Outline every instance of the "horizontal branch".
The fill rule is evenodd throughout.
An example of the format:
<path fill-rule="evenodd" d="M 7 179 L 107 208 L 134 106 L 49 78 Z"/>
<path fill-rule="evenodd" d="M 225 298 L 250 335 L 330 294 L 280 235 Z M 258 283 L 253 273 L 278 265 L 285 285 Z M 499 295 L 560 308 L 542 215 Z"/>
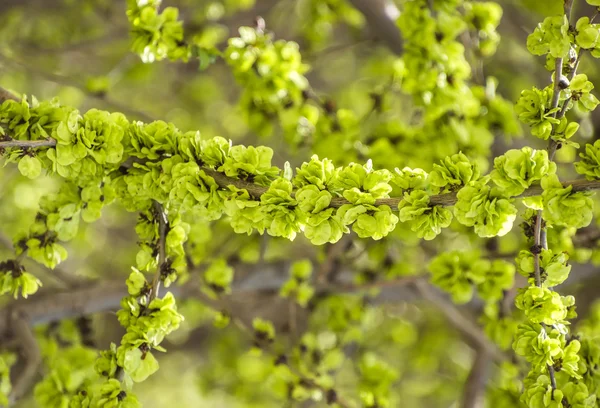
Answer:
<path fill-rule="evenodd" d="M 203 167 L 202 170 L 209 176 L 213 178 L 220 187 L 225 188 L 232 185 L 240 189 L 246 189 L 252 198 L 259 199 L 269 188 L 243 180 L 233 178 L 212 169 Z M 30 141 L 18 140 L 0 141 L 0 148 L 27 148 L 50 147 L 57 145 L 55 139 L 49 138 L 50 139 Z M 591 180 L 579 179 L 562 182 L 563 187 L 572 186 L 572 192 L 579 192 L 596 190 L 600 190 L 600 180 Z M 439 194 L 430 196 L 430 204 L 433 206 L 437 205 L 442 206 L 453 206 L 457 201 L 456 191 L 449 193 Z M 402 197 L 390 197 L 376 200 L 375 205 L 378 206 L 386 205 L 395 210 L 403 199 Z M 514 198 L 522 198 L 542 195 L 543 190 L 540 185 L 532 185 L 520 195 Z M 341 197 L 335 197 L 331 200 L 330 207 L 334 208 L 338 208 L 351 202 Z"/>
<path fill-rule="evenodd" d="M 121 299 L 129 295 L 123 278 L 111 280 L 74 288 L 64 291 L 54 288 L 43 290 L 27 299 L 20 299 L 12 302 L 0 309 L 0 342 L 11 334 L 11 318 L 16 314 L 28 321 L 31 326 L 35 326 L 65 319 L 74 318 L 100 312 L 118 310 Z M 345 271 L 338 277 L 338 281 L 316 287 L 319 293 L 344 293 L 377 288 L 382 289 L 382 301 L 396 301 L 400 299 L 411 299 L 411 294 L 402 288 L 425 278 L 421 276 L 409 276 L 395 280 L 370 282 L 363 285 L 351 283 L 353 274 L 349 271 Z M 248 278 L 234 281 L 232 288 L 232 297 L 246 297 L 253 293 L 277 293 L 288 279 L 288 266 L 282 262 L 262 266 L 248 275 Z M 183 285 L 174 284 L 167 289 L 178 299 L 197 298 L 213 307 L 216 303 L 200 291 L 201 286 L 197 279 L 191 279 Z"/>
<path fill-rule="evenodd" d="M 56 141 L 51 138 L 47 139 L 28 141 L 17 140 L 13 139 L 4 141 L 0 141 L 0 148 L 13 148 L 32 149 L 44 147 L 52 147 L 56 145 Z"/>
<path fill-rule="evenodd" d="M 269 189 L 263 186 L 230 177 L 211 169 L 202 168 L 206 174 L 212 177 L 220 187 L 225 188 L 231 184 L 241 189 L 246 189 L 251 196 L 257 199 Z M 563 187 L 572 186 L 572 192 L 579 192 L 596 190 L 600 190 L 600 180 L 588 180 L 580 179 L 562 182 Z M 430 196 L 430 205 L 453 206 L 457 201 L 456 192 Z M 395 210 L 403 199 L 403 197 L 391 197 L 376 200 L 375 205 L 378 206 L 386 205 Z M 520 195 L 514 198 L 522 198 L 542 195 L 543 190 L 540 185 L 533 185 Z M 351 202 L 341 197 L 335 197 L 331 200 L 330 207 L 334 208 L 338 208 Z"/>
<path fill-rule="evenodd" d="M 27 299 L 14 301 L 0 311 L 0 340 L 11 335 L 11 316 L 17 314 L 31 326 L 107 311 L 118 310 L 121 299 L 129 294 L 122 278 L 90 286 L 75 288 L 65 292 L 50 290 Z M 446 299 L 444 295 L 426 283 L 426 276 L 409 276 L 390 281 L 378 281 L 362 285 L 350 283 L 352 272 L 346 271 L 339 276 L 339 281 L 316 287 L 319 293 L 342 293 L 381 288 L 375 303 L 383 303 L 403 301 L 415 301 L 420 297 L 438 307 L 450 322 L 467 340 L 474 348 L 484 350 L 496 362 L 505 361 L 510 357 L 489 340 L 477 324 Z M 250 274 L 251 278 L 235 281 L 232 290 L 231 299 L 252 298 L 252 294 L 263 294 L 267 296 L 278 292 L 288 278 L 287 274 L 281 272 L 288 270 L 280 264 L 260 265 L 260 269 Z M 174 285 L 168 289 L 177 299 L 196 298 L 213 308 L 219 308 L 222 303 L 209 297 L 201 291 L 197 279 L 191 279 L 183 285 Z M 243 307 L 248 309 L 248 304 L 245 300 Z M 417 288 L 418 296 L 411 288 Z"/>
<path fill-rule="evenodd" d="M 227 188 L 227 186 L 232 185 L 240 189 L 244 189 L 248 192 L 250 196 L 256 199 L 260 199 L 261 195 L 265 193 L 269 188 L 260 185 L 243 180 L 233 178 L 212 169 L 206 168 L 201 169 L 209 176 L 213 178 L 218 185 L 222 188 Z"/>

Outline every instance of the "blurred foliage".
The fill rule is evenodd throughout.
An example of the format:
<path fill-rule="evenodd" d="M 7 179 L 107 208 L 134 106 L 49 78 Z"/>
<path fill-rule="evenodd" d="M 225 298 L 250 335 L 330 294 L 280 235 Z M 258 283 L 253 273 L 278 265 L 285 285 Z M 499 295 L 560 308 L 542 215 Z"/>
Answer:
<path fill-rule="evenodd" d="M 43 378 L 17 406 L 76 407 L 89 405 L 83 392 L 100 376 L 108 379 L 95 393 L 103 398 L 99 406 L 137 406 L 133 394 L 142 406 L 283 407 L 311 400 L 314 407 L 351 401 L 348 406 L 383 407 L 443 407 L 459 404 L 476 354 L 466 337 L 431 304 L 417 301 L 405 282 L 430 272 L 430 281 L 457 303 L 468 303 L 461 313 L 478 316 L 481 328 L 500 349 L 525 357 L 519 363 L 495 365 L 485 386 L 488 407 L 569 406 L 543 397 L 552 387 L 548 378 L 526 376 L 532 366 L 543 373 L 547 363 L 563 363 L 559 392 L 578 407 L 597 406 L 588 396 L 598 391 L 598 306 L 575 325 L 567 345 L 565 320 L 574 318 L 571 298 L 550 290 L 567 279 L 571 262 L 600 262 L 598 239 L 582 245 L 576 235 L 578 227 L 597 228 L 598 199 L 566 190 L 554 177 L 543 178 L 544 196 L 523 203 L 510 200 L 544 177 L 560 172 L 562 181 L 581 175 L 599 179 L 596 142 L 600 122 L 592 84 L 600 83 L 597 59 L 582 58 L 578 76 L 571 79 L 569 121 L 556 119 L 551 112 L 553 59 L 534 57 L 530 52 L 561 57 L 574 41 L 586 49 L 598 50 L 594 29 L 569 41 L 569 24 L 563 25 L 563 8 L 562 1 L 501 1 L 494 3 L 447 0 L 395 2 L 402 12 L 397 24 L 407 44 L 404 57 L 393 56 L 348 0 L 169 0 L 161 1 L 61 0 L 0 2 L 0 85 L 19 94 L 36 96 L 41 105 L 15 103 L 12 109 L 28 119 L 9 129 L 27 140 L 41 139 L 45 130 L 72 123 L 77 132 L 60 132 L 64 147 L 45 155 L 6 155 L 10 164 L 0 169 L 0 259 L 10 259 L 24 237 L 37 229 L 59 231 L 54 248 L 31 242 L 19 283 L 2 283 L 23 296 L 37 291 L 71 290 L 80 282 L 121 280 L 129 292 L 118 315 L 98 312 L 88 320 L 63 320 L 35 328 L 44 361 Z M 129 184 L 132 200 L 117 200 L 119 185 L 85 186 L 111 164 L 117 172 L 122 155 L 158 159 L 164 147 L 195 142 L 197 130 L 202 140 L 202 160 L 214 159 L 223 174 L 252 181 L 269 190 L 262 196 L 271 218 L 268 226 L 252 209 L 249 194 L 234 188 L 227 209 L 195 208 L 188 201 L 209 192 L 192 190 L 190 184 L 207 185 L 210 175 L 175 186 L 164 174 L 166 167 L 143 168 Z M 183 204 L 166 219 L 172 229 L 165 245 L 171 263 L 162 283 L 203 287 L 199 298 L 148 297 L 157 265 L 156 242 L 159 215 L 144 207 L 154 196 L 178 194 Z M 536 288 L 530 251 L 533 209 L 544 209 L 549 247 L 539 255 L 549 283 Z M 0 350 L 0 399 L 10 391 L 9 367 L 21 367 L 13 352 Z M 456 211 L 430 205 L 431 195 L 459 191 Z M 404 196 L 398 216 L 389 208 L 375 207 L 375 199 Z M 593 2 L 575 1 L 573 16 L 594 16 Z M 562 145 L 552 163 L 543 148 L 557 133 Z M 534 286 L 519 291 L 516 311 L 505 305 L 527 281 Z M 327 206 L 341 196 L 348 202 L 335 213 Z M 533 345 L 547 323 L 549 342 Z M 266 270 L 273 286 L 254 277 Z M 118 150 L 123 139 L 138 150 Z M 81 207 L 65 209 L 74 195 Z M 191 169 L 181 167 L 176 177 L 187 177 Z M 56 174 L 40 176 L 41 171 L 52 166 Z M 122 384 L 116 371 L 128 366 Z M 311 214 L 304 227 L 298 225 L 303 214 Z M 128 125 L 136 131 L 118 133 Z"/>

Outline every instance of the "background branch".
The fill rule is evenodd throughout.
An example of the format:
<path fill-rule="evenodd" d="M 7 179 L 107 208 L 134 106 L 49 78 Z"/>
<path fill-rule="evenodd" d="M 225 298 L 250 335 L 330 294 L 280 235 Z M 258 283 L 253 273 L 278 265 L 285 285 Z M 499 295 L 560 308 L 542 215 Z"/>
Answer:
<path fill-rule="evenodd" d="M 462 408 L 482 408 L 484 405 L 484 393 L 487 380 L 487 370 L 489 366 L 488 354 L 482 349 L 477 349 L 475 355 L 472 366 L 464 386 Z"/>
<path fill-rule="evenodd" d="M 20 99 L 15 95 L 9 91 L 1 87 L 0 88 L 0 104 L 7 100 L 11 100 L 20 101 Z"/>
<path fill-rule="evenodd" d="M 17 313 L 32 326 L 107 311 L 119 309 L 122 298 L 128 295 L 123 277 L 112 280 L 61 290 L 55 288 L 42 290 L 27 299 L 20 299 L 10 303 L 0 311 L 0 340 L 11 336 L 11 314 Z M 415 300 L 414 294 L 408 289 L 409 285 L 426 278 L 422 276 L 413 276 L 390 280 L 373 282 L 362 285 L 352 283 L 353 272 L 344 270 L 340 275 L 338 281 L 325 284 L 316 288 L 318 293 L 343 293 L 378 288 L 383 289 L 377 301 L 384 302 L 395 302 L 403 300 Z M 267 298 L 271 295 L 276 295 L 288 278 L 288 265 L 281 263 L 258 265 L 257 269 L 250 272 L 251 279 L 237 280 L 233 282 L 231 300 L 239 299 L 243 300 L 258 296 Z M 196 277 L 181 285 L 174 284 L 167 289 L 180 299 L 196 298 L 212 307 L 216 307 L 217 303 L 201 292 L 201 285 Z M 241 269 L 241 265 L 231 265 L 236 269 Z M 242 303 L 239 307 L 248 307 Z"/>
<path fill-rule="evenodd" d="M 427 300 L 438 308 L 445 316 L 455 329 L 456 328 L 475 349 L 484 351 L 492 358 L 499 363 L 507 360 L 508 356 L 493 343 L 491 341 L 482 330 L 472 319 L 468 318 L 452 303 L 442 296 L 424 281 L 416 281 L 414 286 L 423 299 Z"/>
<path fill-rule="evenodd" d="M 370 29 L 380 40 L 384 42 L 393 53 L 400 55 L 403 53 L 404 46 L 401 34 L 396 24 L 396 20 L 400 16 L 400 12 L 391 0 L 350 0 L 350 3 L 361 12 L 364 16 Z"/>
<path fill-rule="evenodd" d="M 11 317 L 11 325 L 23 356 L 25 364 L 21 371 L 13 381 L 13 386 L 12 391 L 9 397 L 9 404 L 12 404 L 26 394 L 32 386 L 42 359 L 39 347 L 34 335 L 33 331 L 25 317 L 18 312 L 14 312 Z"/>

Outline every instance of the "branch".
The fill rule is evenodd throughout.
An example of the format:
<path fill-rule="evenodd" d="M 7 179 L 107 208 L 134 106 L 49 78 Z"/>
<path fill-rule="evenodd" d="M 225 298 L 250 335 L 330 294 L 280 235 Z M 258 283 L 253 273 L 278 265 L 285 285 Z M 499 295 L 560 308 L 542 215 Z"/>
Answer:
<path fill-rule="evenodd" d="M 416 281 L 414 286 L 419 294 L 426 300 L 430 302 L 438 308 L 446 317 L 449 322 L 477 349 L 483 351 L 496 361 L 500 363 L 509 360 L 508 355 L 498 348 L 485 334 L 478 325 L 468 318 L 452 303 L 447 300 L 429 286 L 428 282 L 420 281 Z"/>
<path fill-rule="evenodd" d="M 39 140 L 29 140 L 25 141 L 21 140 L 17 140 L 11 139 L 13 140 L 0 141 L 0 148 L 23 148 L 32 149 L 44 147 L 52 147 L 56 146 L 56 141 L 52 137 L 47 139 Z"/>
<path fill-rule="evenodd" d="M 208 175 L 213 178 L 220 187 L 225 188 L 232 185 L 240 189 L 245 189 L 255 199 L 259 199 L 269 188 L 243 180 L 230 177 L 224 174 L 209 168 L 202 167 L 202 170 Z M 43 141 L 12 140 L 8 141 L 0 141 L 0 149 L 12 147 L 27 148 L 55 146 L 57 142 L 53 139 L 47 139 Z M 600 180 L 589 180 L 579 179 L 562 182 L 563 187 L 572 186 L 572 192 L 579 192 L 596 190 L 600 190 Z M 430 206 L 453 206 L 457 201 L 456 192 L 440 194 L 430 196 Z M 402 197 L 391 197 L 376 200 L 375 205 L 378 206 L 386 205 L 395 210 L 403 199 Z M 521 194 L 512 198 L 520 198 L 538 196 L 542 194 L 543 190 L 540 185 L 533 185 Z M 334 197 L 331 201 L 330 208 L 338 208 L 351 202 L 341 197 Z"/>
<path fill-rule="evenodd" d="M 168 230 L 168 220 L 162 205 L 154 200 L 153 205 L 159 225 L 159 237 L 158 244 L 159 256 L 157 270 L 153 279 L 151 292 L 149 296 L 148 305 L 157 297 L 159 292 L 162 273 L 166 262 L 166 237 Z"/>
<path fill-rule="evenodd" d="M 16 311 L 11 317 L 11 326 L 21 348 L 25 363 L 24 367 L 17 379 L 15 379 L 13 388 L 9 398 L 9 406 L 26 394 L 32 386 L 39 367 L 41 362 L 41 355 L 40 350 L 32 330 L 25 317 Z"/>
<path fill-rule="evenodd" d="M 389 47 L 391 51 L 398 55 L 403 54 L 404 46 L 402 36 L 396 24 L 396 20 L 400 16 L 400 12 L 392 0 L 350 0 L 350 3 L 363 14 L 370 28 L 376 36 L 380 38 Z"/>
<path fill-rule="evenodd" d="M 0 309 L 0 343 L 11 335 L 11 315 L 18 312 L 31 326 L 35 326 L 65 319 L 118 309 L 122 298 L 129 296 L 123 277 L 108 281 L 94 283 L 65 290 L 53 288 L 43 289 L 34 296 L 14 301 Z M 411 292 L 402 291 L 402 287 L 425 277 L 405 277 L 395 280 L 374 282 L 363 285 L 351 284 L 353 274 L 349 271 L 343 271 L 339 281 L 316 287 L 319 293 L 341 293 L 378 288 L 383 289 L 379 297 L 381 303 L 402 300 L 413 300 Z M 249 298 L 252 294 L 277 293 L 288 278 L 287 273 L 281 273 L 288 269 L 283 262 L 259 266 L 249 274 L 250 279 L 233 281 L 232 295 L 242 298 Z M 211 306 L 217 305 L 213 301 L 201 292 L 198 279 L 191 279 L 183 285 L 172 285 L 169 289 L 177 299 L 197 298 Z"/>
<path fill-rule="evenodd" d="M 1 87 L 0 88 L 0 104 L 7 100 L 14 100 L 18 102 L 21 100 L 15 95 L 9 91 Z"/>
<path fill-rule="evenodd" d="M 472 367 L 466 380 L 463 392 L 462 408 L 482 408 L 484 405 L 483 392 L 485 389 L 487 378 L 487 370 L 489 363 L 486 352 L 482 350 L 477 350 L 473 362 Z"/>

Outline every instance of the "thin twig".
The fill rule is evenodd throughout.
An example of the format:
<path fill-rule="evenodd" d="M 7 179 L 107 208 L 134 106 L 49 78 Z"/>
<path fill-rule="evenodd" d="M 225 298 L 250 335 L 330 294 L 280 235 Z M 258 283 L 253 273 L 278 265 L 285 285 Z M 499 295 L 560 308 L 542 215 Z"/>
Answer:
<path fill-rule="evenodd" d="M 128 295 L 126 286 L 121 277 L 110 281 L 92 282 L 67 290 L 55 289 L 43 290 L 26 300 L 22 299 L 12 301 L 0 309 L 0 342 L 10 334 L 11 317 L 13 312 L 17 312 L 29 317 L 28 323 L 32 326 L 36 326 L 54 321 L 82 316 L 105 311 L 118 310 L 122 298 Z M 233 282 L 232 294 L 241 297 L 252 294 L 263 293 L 277 293 L 286 280 L 283 275 L 279 281 L 273 278 L 274 271 L 281 269 L 282 264 L 276 263 L 271 265 L 263 265 L 252 273 L 258 277 L 254 282 L 239 281 Z M 172 285 L 168 290 L 179 299 L 192 298 L 198 298 L 204 303 L 216 308 L 220 303 L 212 299 L 201 291 L 198 279 L 191 279 L 183 285 Z M 381 288 L 389 294 L 394 294 L 394 299 L 406 299 L 406 295 L 399 294 L 398 288 L 414 282 L 407 280 L 409 276 L 395 281 L 384 281 L 380 284 L 376 283 L 366 285 Z M 326 293 L 341 293 L 359 290 L 366 286 L 340 283 L 332 283 L 324 287 L 317 287 L 317 292 Z M 352 275 L 348 270 L 341 276 Z"/>
<path fill-rule="evenodd" d="M 157 270 L 153 279 L 151 292 L 149 296 L 148 305 L 158 296 L 159 292 L 162 273 L 166 260 L 166 237 L 168 230 L 168 220 L 162 205 L 155 200 L 153 203 L 155 215 L 158 219 L 159 228 L 158 229 L 159 236 L 158 243 L 158 248 L 159 256 Z"/>
<path fill-rule="evenodd" d="M 558 113 L 557 118 L 563 118 L 566 113 L 566 111 L 571 100 L 572 100 L 572 96 L 565 100 L 565 101 L 561 109 Z"/>
<path fill-rule="evenodd" d="M 551 103 L 550 110 L 558 108 L 561 91 L 560 82 L 562 75 L 563 58 L 557 58 L 555 64 L 554 82 L 553 93 L 553 98 Z M 549 160 L 553 160 L 555 154 L 559 143 L 550 137 L 548 148 L 548 154 Z M 554 118 L 560 119 L 558 116 L 558 110 L 553 115 Z M 555 126 L 553 124 L 552 134 L 555 130 Z M 562 116 L 567 111 L 565 110 L 566 111 L 562 112 Z"/>
<path fill-rule="evenodd" d="M 564 13 L 569 21 L 571 20 L 571 12 L 574 0 L 564 0 Z"/>

